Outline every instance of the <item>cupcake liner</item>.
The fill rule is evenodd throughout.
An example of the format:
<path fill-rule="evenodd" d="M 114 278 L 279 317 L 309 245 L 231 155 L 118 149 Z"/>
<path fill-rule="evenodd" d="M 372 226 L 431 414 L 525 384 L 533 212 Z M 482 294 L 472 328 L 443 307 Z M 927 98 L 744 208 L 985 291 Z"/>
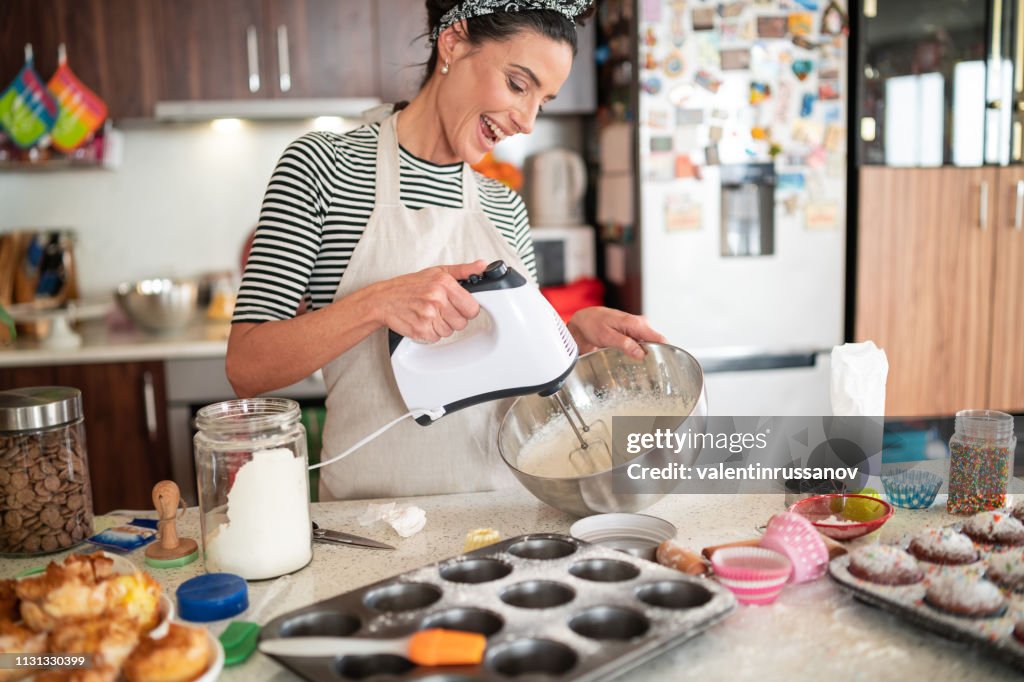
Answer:
<path fill-rule="evenodd" d="M 769 522 L 764 536 L 761 541 L 761 546 L 784 554 L 790 559 L 793 566 L 791 582 L 798 583 L 818 579 L 826 572 L 829 560 L 828 550 L 820 535 L 809 520 L 798 514 L 791 512 L 783 512 L 773 516 Z"/>
<path fill-rule="evenodd" d="M 786 555 L 769 549 L 758 547 L 732 547 L 716 551 L 712 557 L 712 565 L 717 575 L 730 580 L 757 581 L 780 579 L 788 580 L 792 570 L 792 564 Z"/>
<path fill-rule="evenodd" d="M 930 472 L 918 470 L 898 470 L 882 476 L 882 482 L 887 495 L 893 504 L 900 507 L 910 509 L 922 509 L 930 507 L 934 501 L 943 482 L 943 477 Z"/>

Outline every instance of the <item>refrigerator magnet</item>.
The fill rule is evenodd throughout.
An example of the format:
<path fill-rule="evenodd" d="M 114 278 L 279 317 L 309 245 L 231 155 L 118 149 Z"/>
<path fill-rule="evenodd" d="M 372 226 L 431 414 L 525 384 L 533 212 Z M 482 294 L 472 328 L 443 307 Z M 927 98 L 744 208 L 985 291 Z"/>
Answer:
<path fill-rule="evenodd" d="M 718 7 L 720 15 L 724 18 L 734 18 L 740 16 L 747 7 L 748 3 L 742 0 L 740 1 L 720 4 Z"/>
<path fill-rule="evenodd" d="M 809 50 L 816 50 L 819 46 L 818 44 L 803 36 L 793 36 L 792 40 L 793 44 L 804 49 Z"/>
<path fill-rule="evenodd" d="M 775 39 L 784 38 L 788 31 L 787 17 L 783 16 L 760 16 L 756 18 L 757 26 L 757 33 L 758 37 Z"/>
<path fill-rule="evenodd" d="M 800 192 L 804 190 L 805 186 L 805 177 L 803 173 L 799 172 L 784 172 L 777 175 L 776 191 L 780 193 L 795 192 Z"/>
<path fill-rule="evenodd" d="M 719 51 L 719 37 L 717 33 L 702 33 L 693 36 L 690 41 L 694 51 L 696 64 L 700 69 L 718 69 L 721 67 Z"/>
<path fill-rule="evenodd" d="M 806 37 L 811 35 L 814 29 L 813 23 L 814 17 L 812 13 L 808 12 L 791 13 L 788 18 L 788 25 L 789 33 L 796 37 Z"/>
<path fill-rule="evenodd" d="M 697 85 L 712 93 L 717 93 L 723 82 L 717 78 L 711 73 L 705 70 L 700 70 L 695 75 L 695 81 Z"/>
<path fill-rule="evenodd" d="M 654 70 L 658 68 L 658 60 L 654 56 L 653 51 L 645 51 L 644 56 L 644 69 L 649 70 Z"/>
<path fill-rule="evenodd" d="M 669 136 L 662 136 L 652 136 L 650 139 L 650 150 L 652 153 L 665 152 L 669 152 L 673 151 L 673 137 Z"/>
<path fill-rule="evenodd" d="M 771 95 L 771 88 L 768 83 L 760 82 L 751 82 L 750 86 L 749 101 L 751 105 L 759 105 L 768 99 Z"/>
<path fill-rule="evenodd" d="M 801 100 L 800 117 L 807 118 L 811 116 L 813 112 L 813 108 L 814 104 L 817 99 L 817 95 L 813 93 L 804 93 Z"/>
<path fill-rule="evenodd" d="M 714 27 L 714 19 L 716 12 L 716 8 L 712 6 L 710 7 L 695 7 L 692 11 L 692 25 L 694 31 L 711 31 Z"/>
<path fill-rule="evenodd" d="M 791 65 L 792 71 L 798 80 L 802 82 L 810 75 L 813 70 L 813 60 L 801 59 L 799 60 L 794 60 Z"/>
<path fill-rule="evenodd" d="M 643 91 L 651 95 L 656 95 L 662 90 L 662 82 L 660 78 L 655 75 L 644 80 L 641 84 Z"/>
<path fill-rule="evenodd" d="M 723 70 L 744 70 L 749 68 L 750 64 L 750 50 L 745 48 L 740 49 L 726 49 L 720 51 L 720 57 Z"/>
<path fill-rule="evenodd" d="M 838 124 L 830 124 L 826 126 L 824 145 L 827 150 L 832 151 L 841 151 L 845 143 L 846 133 L 846 127 Z"/>
<path fill-rule="evenodd" d="M 670 103 L 676 107 L 680 107 L 693 97 L 696 93 L 696 88 L 691 83 L 682 82 L 674 85 L 667 91 L 667 98 Z"/>
<path fill-rule="evenodd" d="M 663 63 L 663 70 L 666 77 L 674 79 L 682 75 L 684 68 L 684 61 L 682 52 L 678 50 L 674 50 L 666 57 Z"/>
<path fill-rule="evenodd" d="M 661 152 L 659 153 L 652 153 L 647 156 L 645 165 L 646 173 L 646 180 L 654 182 L 667 182 L 675 179 L 675 161 L 674 154 L 670 153 Z"/>
<path fill-rule="evenodd" d="M 756 126 L 751 128 L 751 137 L 755 140 L 762 140 L 762 141 L 770 139 L 770 129 L 760 126 Z"/>
<path fill-rule="evenodd" d="M 838 225 L 838 221 L 839 211 L 837 202 L 827 201 L 810 202 L 805 209 L 805 229 L 812 230 L 828 230 L 835 229 Z"/>
<path fill-rule="evenodd" d="M 820 80 L 819 82 L 818 95 L 821 100 L 834 100 L 839 99 L 839 80 Z"/>
<path fill-rule="evenodd" d="M 694 178 L 698 180 L 702 179 L 699 166 L 695 164 L 688 154 L 678 154 L 675 160 L 675 178 Z"/>
<path fill-rule="evenodd" d="M 711 144 L 704 147 L 705 161 L 705 165 L 720 165 L 720 159 L 717 144 Z"/>
<path fill-rule="evenodd" d="M 667 232 L 696 231 L 701 229 L 702 221 L 702 205 L 696 201 L 694 197 L 683 195 L 671 195 L 665 198 L 665 228 Z"/>
<path fill-rule="evenodd" d="M 701 124 L 704 120 L 704 113 L 702 109 L 690 108 L 677 108 L 676 113 L 676 126 L 691 126 Z"/>
<path fill-rule="evenodd" d="M 782 204 L 784 208 L 785 214 L 790 216 L 795 215 L 799 209 L 800 199 L 800 194 L 796 194 L 787 197 L 782 200 Z"/>
<path fill-rule="evenodd" d="M 642 16 L 644 21 L 655 23 L 660 22 L 662 18 L 662 7 L 661 0 L 644 0 L 642 7 Z"/>

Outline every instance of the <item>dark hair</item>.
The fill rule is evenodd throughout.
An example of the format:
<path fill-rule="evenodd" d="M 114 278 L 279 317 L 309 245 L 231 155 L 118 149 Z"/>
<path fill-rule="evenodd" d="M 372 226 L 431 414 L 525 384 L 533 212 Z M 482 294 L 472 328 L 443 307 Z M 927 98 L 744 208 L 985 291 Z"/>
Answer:
<path fill-rule="evenodd" d="M 488 41 L 502 42 L 525 30 L 534 32 L 550 39 L 571 45 L 574 58 L 577 52 L 576 24 L 582 25 L 585 19 L 595 11 L 592 5 L 571 20 L 556 10 L 530 10 L 511 12 L 499 12 L 467 19 L 463 36 L 471 45 L 477 46 Z M 425 36 L 429 37 L 434 29 L 440 25 L 441 18 L 449 10 L 459 4 L 462 0 L 426 0 L 427 18 L 427 31 Z M 426 84 L 436 68 L 438 57 L 437 43 L 432 46 L 422 83 Z"/>

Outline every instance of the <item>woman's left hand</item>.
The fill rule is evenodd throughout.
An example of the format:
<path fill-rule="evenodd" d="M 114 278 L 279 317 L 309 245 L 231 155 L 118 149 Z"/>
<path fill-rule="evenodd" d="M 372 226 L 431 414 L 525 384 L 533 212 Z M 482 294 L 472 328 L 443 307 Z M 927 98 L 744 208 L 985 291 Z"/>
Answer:
<path fill-rule="evenodd" d="M 574 314 L 567 325 L 578 345 L 580 354 L 607 347 L 619 348 L 629 355 L 638 359 L 644 357 L 644 351 L 638 342 L 644 341 L 664 343 L 666 338 L 651 327 L 644 317 L 605 307 L 594 307 L 583 308 Z"/>

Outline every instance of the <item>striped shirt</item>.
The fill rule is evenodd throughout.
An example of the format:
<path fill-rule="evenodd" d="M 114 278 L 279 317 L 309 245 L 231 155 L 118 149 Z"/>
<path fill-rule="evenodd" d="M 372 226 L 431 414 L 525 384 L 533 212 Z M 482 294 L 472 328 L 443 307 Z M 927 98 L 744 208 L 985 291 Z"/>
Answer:
<path fill-rule="evenodd" d="M 375 177 L 379 124 L 368 125 L 342 135 L 325 132 L 310 132 L 289 145 L 277 164 L 266 191 L 256 233 L 244 272 L 232 322 L 261 322 L 293 318 L 301 304 L 311 311 L 330 305 L 375 204 Z M 428 206 L 462 208 L 462 163 L 438 165 L 419 159 L 400 146 L 400 200 L 407 208 L 418 209 Z M 495 180 L 476 174 L 481 208 L 523 261 L 536 280 L 536 264 L 525 205 L 517 193 Z"/>

